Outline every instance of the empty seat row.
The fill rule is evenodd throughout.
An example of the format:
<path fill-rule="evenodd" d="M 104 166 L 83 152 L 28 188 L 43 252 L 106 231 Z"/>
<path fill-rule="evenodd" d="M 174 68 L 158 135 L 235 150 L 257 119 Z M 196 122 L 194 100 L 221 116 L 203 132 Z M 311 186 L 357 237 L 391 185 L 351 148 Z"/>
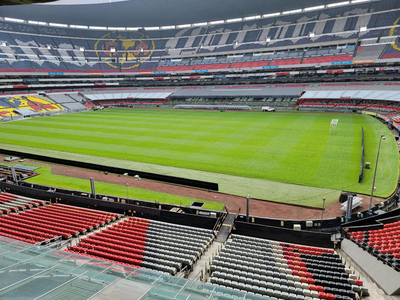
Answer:
<path fill-rule="evenodd" d="M 141 267 L 146 267 L 174 274 L 186 266 L 190 269 L 194 263 L 202 254 L 214 238 L 212 231 L 145 219 L 129 217 L 122 221 L 99 232 L 81 240 L 76 247 L 70 247 L 71 251 L 90 254 L 105 258 L 109 258 L 110 255 L 116 261 L 127 263 L 127 259 L 131 260 L 128 263 Z"/>
<path fill-rule="evenodd" d="M 46 205 L 44 201 L 34 199 L 6 193 L 1 193 L 0 198 L 0 209 L 5 211 L 10 214 L 0 216 L 0 220 L 4 226 L 4 230 L 0 232 L 1 236 L 5 234 L 9 235 L 13 232 L 19 232 L 21 235 L 15 235 L 34 243 L 39 242 L 46 242 L 52 239 L 61 237 L 66 239 L 83 234 L 92 229 L 97 228 L 115 220 L 120 217 L 120 215 L 87 209 L 58 204 Z"/>
<path fill-rule="evenodd" d="M 384 224 L 383 228 L 381 229 L 364 231 L 348 232 L 348 237 L 379 260 L 388 265 L 392 267 L 396 270 L 400 272 L 400 221 L 395 221 L 390 223 Z"/>
<path fill-rule="evenodd" d="M 211 282 L 216 280 L 218 284 L 226 285 L 235 288 L 243 289 L 249 292 L 272 296 L 265 291 L 280 292 L 283 299 L 296 299 L 296 296 L 313 297 L 324 299 L 356 299 L 358 293 L 368 294 L 368 291 L 360 280 L 345 267 L 340 258 L 332 249 L 328 249 L 297 245 L 259 239 L 236 235 L 232 235 L 218 255 L 213 260 L 211 266 Z"/>

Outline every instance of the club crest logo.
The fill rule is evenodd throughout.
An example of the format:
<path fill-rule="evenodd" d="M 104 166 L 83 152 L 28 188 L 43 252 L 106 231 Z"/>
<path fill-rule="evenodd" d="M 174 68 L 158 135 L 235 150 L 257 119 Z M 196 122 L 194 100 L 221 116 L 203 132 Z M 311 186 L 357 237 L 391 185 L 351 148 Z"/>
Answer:
<path fill-rule="evenodd" d="M 394 32 L 400 20 L 400 16 L 399 18 L 397 18 L 390 30 L 389 32 L 389 36 L 393 36 L 394 34 Z M 391 45 L 395 50 L 400 51 L 400 47 L 397 46 L 395 42 L 391 43 Z"/>
<path fill-rule="evenodd" d="M 101 37 L 95 44 L 94 48 L 99 59 L 114 68 L 119 69 L 120 65 L 122 70 L 126 70 L 136 68 L 143 62 L 149 59 L 152 55 L 155 48 L 154 41 L 144 34 L 139 32 L 128 32 L 124 33 L 118 32 L 110 32 Z"/>

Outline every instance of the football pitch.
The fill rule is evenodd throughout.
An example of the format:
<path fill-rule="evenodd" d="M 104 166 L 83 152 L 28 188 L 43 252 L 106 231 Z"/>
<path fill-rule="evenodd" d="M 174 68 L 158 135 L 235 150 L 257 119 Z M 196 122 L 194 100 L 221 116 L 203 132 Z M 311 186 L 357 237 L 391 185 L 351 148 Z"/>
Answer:
<path fill-rule="evenodd" d="M 397 145 L 390 131 L 382 124 L 371 116 L 350 114 L 230 112 L 138 109 L 112 109 L 100 111 L 70 114 L 30 119 L 0 124 L 1 147 L 20 151 L 35 152 L 39 154 L 86 161 L 214 182 L 219 182 L 221 192 L 245 196 L 249 194 L 254 198 L 320 207 L 324 196 L 330 201 L 337 199 L 341 190 L 370 194 L 378 144 L 382 133 L 388 138 L 382 143 L 376 182 L 376 196 L 388 196 L 395 190 L 399 171 L 399 162 Z M 363 183 L 358 183 L 361 159 L 361 126 L 365 133 L 365 161 L 371 163 L 371 169 L 365 170 Z M 338 128 L 329 134 L 331 119 L 339 119 Z"/>

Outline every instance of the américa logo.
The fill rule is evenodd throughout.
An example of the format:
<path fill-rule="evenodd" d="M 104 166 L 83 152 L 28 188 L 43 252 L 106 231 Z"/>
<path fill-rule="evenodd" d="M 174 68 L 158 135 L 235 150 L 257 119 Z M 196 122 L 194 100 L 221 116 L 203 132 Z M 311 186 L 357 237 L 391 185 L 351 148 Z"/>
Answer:
<path fill-rule="evenodd" d="M 400 20 L 400 16 L 399 19 L 398 17 L 394 23 L 393 22 L 393 27 L 391 27 L 389 34 L 389 36 L 393 36 L 394 34 L 395 28 L 396 30 L 396 26 L 399 22 Z M 391 43 L 391 45 L 395 50 L 400 51 L 400 47 L 397 46 L 395 42 Z"/>
<path fill-rule="evenodd" d="M 101 61 L 105 62 L 110 66 L 119 70 L 120 64 L 122 69 L 132 69 L 138 67 L 143 62 L 149 59 L 152 55 L 155 48 L 154 41 L 144 34 L 139 32 L 130 32 L 125 34 L 120 32 L 111 32 L 102 36 L 95 44 L 94 48 L 98 57 L 99 57 Z M 118 59 L 119 63 L 116 63 Z"/>

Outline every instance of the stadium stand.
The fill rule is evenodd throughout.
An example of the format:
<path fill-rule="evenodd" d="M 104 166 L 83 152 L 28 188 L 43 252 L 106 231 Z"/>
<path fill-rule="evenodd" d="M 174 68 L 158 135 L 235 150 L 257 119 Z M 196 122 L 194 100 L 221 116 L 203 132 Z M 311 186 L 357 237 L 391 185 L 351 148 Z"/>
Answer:
<path fill-rule="evenodd" d="M 384 59 L 391 59 L 400 58 L 400 44 L 398 43 L 394 43 L 386 46 L 386 48 L 382 54 L 381 58 Z"/>
<path fill-rule="evenodd" d="M 396 88 L 400 50 L 399 0 L 385 0 L 354 4 L 352 0 L 344 7 L 326 7 L 322 10 L 283 13 L 278 16 L 244 18 L 239 22 L 207 23 L 200 26 L 190 24 L 188 28 L 123 30 L 61 27 L 26 22 L 21 24 L 0 19 L 0 67 L 2 91 L 0 98 L 0 120 L 4 121 L 36 115 L 66 113 L 106 107 L 147 107 L 163 105 L 180 109 L 249 110 L 267 105 L 282 110 L 378 111 L 377 117 L 399 130 L 400 120 L 399 93 Z M 161 204 L 154 216 L 150 212 L 155 208 L 145 201 L 130 202 L 110 201 L 95 210 L 48 202 L 1 192 L 0 197 L 0 282 L 7 273 L 14 277 L 26 275 L 27 280 L 45 295 L 31 298 L 50 299 L 89 298 L 107 287 L 110 281 L 135 280 L 145 285 L 139 287 L 148 294 L 140 299 L 212 299 L 347 300 L 367 296 L 369 292 L 363 281 L 348 268 L 335 250 L 249 237 L 233 233 L 225 244 L 215 240 L 216 231 L 174 224 L 193 213 L 192 208 L 163 220 Z M 399 221 L 383 225 L 383 229 L 349 232 L 348 236 L 362 248 L 396 270 L 400 269 Z M 19 263 L 4 247 L 3 236 L 32 245 L 25 254 L 18 253 Z M 33 277 L 32 270 L 40 269 L 43 257 L 59 263 L 48 274 Z M 212 283 L 193 283 L 184 279 L 195 267 L 201 264 L 201 279 Z M 36 261 L 24 255 L 63 247 L 52 256 L 40 254 Z M 86 208 L 102 202 L 91 194 Z M 8 295 L 12 299 L 20 294 L 12 288 Z M 198 217 L 202 213 L 212 219 L 210 211 L 196 211 Z M 0 298 L 4 297 L 5 289 L 0 283 Z M 19 279 L 9 283 L 23 285 Z M 117 210 L 118 205 L 126 205 L 124 210 Z M 282 240 L 291 240 L 289 233 Z M 339 217 L 331 222 L 343 222 Z M 364 76 L 373 73 L 374 79 Z M 237 231 L 241 224 L 235 222 Z M 102 210 L 122 213 L 106 213 Z M 52 288 L 59 283 L 57 291 Z"/>
<path fill-rule="evenodd" d="M 328 249 L 281 243 L 280 242 L 242 236 L 233 235 L 224 247 L 211 263 L 211 282 L 217 284 L 233 288 L 243 289 L 249 292 L 258 293 L 271 297 L 287 299 L 304 299 L 308 297 L 324 299 L 356 299 L 357 292 L 363 291 L 364 296 L 368 294 L 368 290 L 363 287 L 363 282 L 352 275 L 350 270 L 344 266 L 339 255 Z"/>
<path fill-rule="evenodd" d="M 65 109 L 60 105 L 55 102 L 45 98 L 36 96 L 28 95 L 24 96 L 0 97 L 1 103 L 3 103 L 9 108 L 5 110 L 15 116 L 14 112 L 18 109 L 27 109 L 35 112 L 42 113 L 53 113 L 61 111 Z"/>
<path fill-rule="evenodd" d="M 356 52 L 355 60 L 372 60 L 379 59 L 381 54 L 386 47 L 386 45 L 367 45 L 365 46 L 359 46 L 357 49 L 357 54 Z"/>
<path fill-rule="evenodd" d="M 240 106 L 236 105 L 177 105 L 173 107 L 176 109 L 192 109 L 211 110 L 251 110 L 251 107 L 243 105 Z"/>
<path fill-rule="evenodd" d="M 40 200 L 28 198 L 20 196 L 17 196 L 5 193 L 1 193 L 0 196 L 0 214 L 7 214 L 11 212 L 16 212 L 19 210 L 23 210 L 28 209 L 33 207 L 37 207 L 45 204 L 45 202 Z"/>
<path fill-rule="evenodd" d="M 397 271 L 400 272 L 400 221 L 384 224 L 383 228 L 374 230 L 348 232 L 348 237 L 358 245 L 384 263 L 392 267 Z"/>
<path fill-rule="evenodd" d="M 232 68 L 245 68 L 266 67 L 264 62 L 256 63 L 250 52 L 269 51 L 270 66 L 285 66 L 301 64 L 327 64 L 353 61 L 353 55 L 358 55 L 358 60 L 398 58 L 398 45 L 393 37 L 397 34 L 397 23 L 398 9 L 392 0 L 390 5 L 381 5 L 379 1 L 341 8 L 328 8 L 323 11 L 303 12 L 297 14 L 214 26 L 210 25 L 205 27 L 159 31 L 144 31 L 149 40 L 142 44 L 147 48 L 143 53 L 130 47 L 129 38 L 134 38 L 136 33 L 126 32 L 119 37 L 120 41 L 111 41 L 117 50 L 114 54 L 108 50 L 107 42 L 99 37 L 107 35 L 113 36 L 113 32 L 83 30 L 69 28 L 66 36 L 47 34 L 37 35 L 39 31 L 36 25 L 31 25 L 31 35 L 21 34 L 16 26 L 14 32 L 0 32 L 0 71 L 5 72 L 90 72 L 94 70 L 105 72 L 134 72 L 138 71 L 173 72 L 214 70 Z M 235 61 L 228 52 L 242 54 L 242 60 Z M 199 58 L 181 58 L 180 55 L 197 55 L 206 55 Z M 281 51 L 289 46 L 298 48 L 295 50 Z M 357 41 L 361 42 L 362 46 L 357 49 Z M 216 53 L 224 56 L 215 58 Z M 98 43 L 107 45 L 101 48 Z M 367 47 L 363 42 L 372 44 Z M 394 26 L 391 31 L 387 26 Z M 360 27 L 367 27 L 361 32 Z M 234 64 L 242 62 L 251 64 Z M 382 43 L 376 46 L 372 43 Z"/>
<path fill-rule="evenodd" d="M 70 251 L 81 253 L 86 253 L 99 258 L 106 258 L 118 262 L 127 263 L 133 266 L 149 268 L 166 272 L 174 275 L 183 268 L 192 266 L 214 239 L 214 234 L 209 230 L 165 223 L 152 220 L 130 217 L 115 225 L 99 232 L 84 239 L 76 246 L 72 246 Z"/>
<path fill-rule="evenodd" d="M 48 99 L 52 100 L 57 103 L 64 108 L 69 112 L 77 112 L 86 110 L 86 107 L 81 102 L 76 99 L 73 98 L 74 96 L 77 97 L 77 93 L 63 93 L 65 94 L 57 93 L 47 93 L 46 96 Z"/>
<path fill-rule="evenodd" d="M 6 236 L 30 243 L 48 243 L 50 240 L 62 237 L 66 239 L 82 234 L 114 221 L 120 217 L 119 215 L 58 204 L 47 205 L 44 201 L 31 199 L 3 192 L 0 196 L 3 212 L 14 212 L 17 214 L 9 214 L 0 216 L 2 226 L 0 229 L 0 235 Z M 34 207 L 38 205 L 31 203 L 36 203 L 43 206 L 36 208 Z"/>

